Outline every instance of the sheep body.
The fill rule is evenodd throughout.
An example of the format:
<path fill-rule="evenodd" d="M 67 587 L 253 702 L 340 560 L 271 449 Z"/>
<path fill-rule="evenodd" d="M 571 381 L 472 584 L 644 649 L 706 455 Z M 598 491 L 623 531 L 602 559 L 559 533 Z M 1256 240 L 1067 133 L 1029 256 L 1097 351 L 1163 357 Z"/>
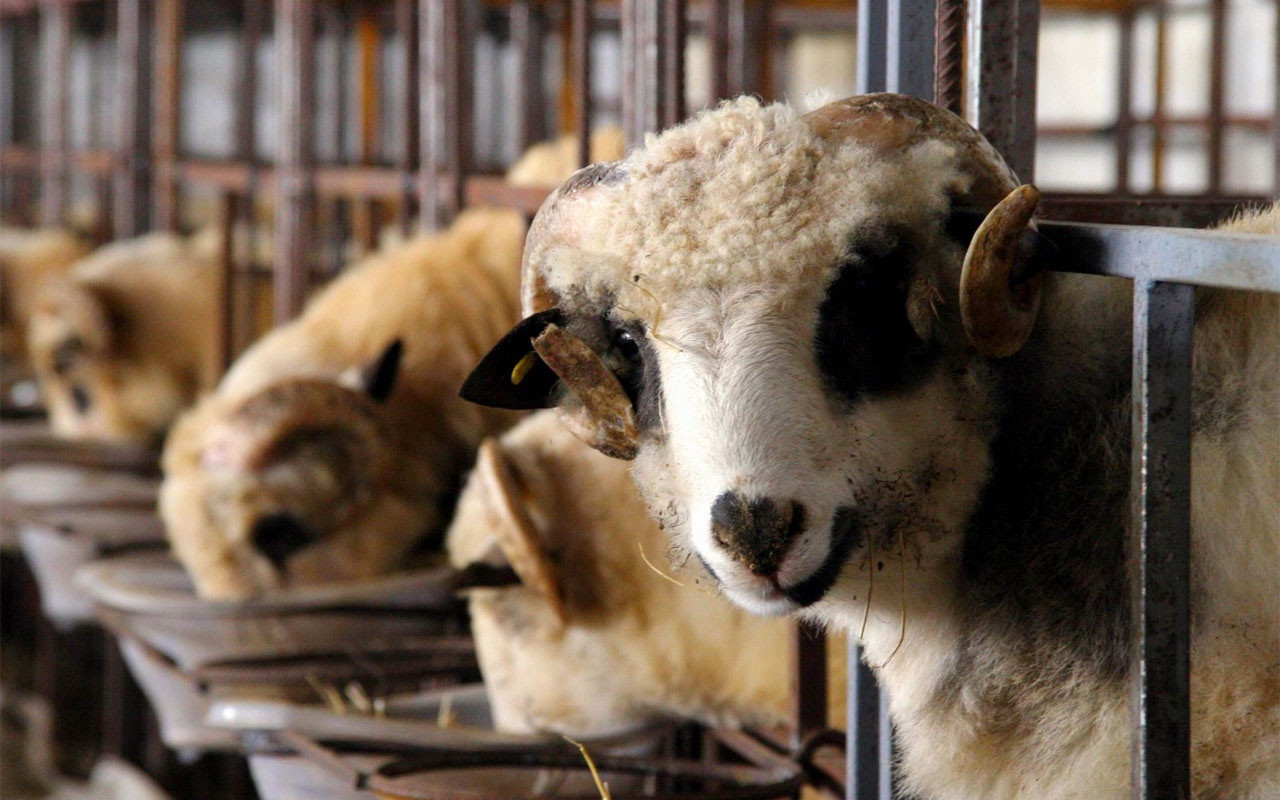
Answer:
<path fill-rule="evenodd" d="M 755 618 L 717 599 L 690 570 L 688 576 L 666 564 L 667 539 L 648 515 L 623 465 L 596 452 L 567 433 L 551 413 L 532 415 L 495 443 L 510 468 L 538 537 L 563 592 L 563 620 L 545 596 L 529 586 L 472 590 L 469 603 L 478 654 L 498 729 L 523 732 L 551 730 L 573 736 L 598 736 L 669 718 L 693 718 L 713 725 L 780 724 L 786 715 L 789 622 Z M 447 538 L 451 562 L 458 567 L 495 560 L 501 529 L 512 524 L 499 508 L 507 500 L 474 472 L 462 494 Z M 669 569 L 676 578 L 664 577 L 654 569 Z"/>
<path fill-rule="evenodd" d="M 27 358 L 26 330 L 37 295 L 44 282 L 65 272 L 87 252 L 87 248 L 73 235 L 60 229 L 38 229 L 30 230 L 0 226 L 0 282 L 4 286 L 0 292 L 4 308 L 0 312 L 0 351 L 6 361 L 25 362 Z"/>
<path fill-rule="evenodd" d="M 174 551 L 192 574 L 201 596 L 239 599 L 283 584 L 369 577 L 402 566 L 409 550 L 446 520 L 449 498 L 481 438 L 511 425 L 514 415 L 471 407 L 456 398 L 456 386 L 470 364 L 518 315 L 516 291 L 524 222 L 516 212 L 476 209 L 463 213 L 447 232 L 419 238 L 371 258 L 339 277 L 312 300 L 300 318 L 266 336 L 240 356 L 214 394 L 178 421 L 166 445 L 160 507 Z M 300 526 L 324 542 L 301 550 L 284 565 L 273 565 L 254 547 L 255 526 L 274 516 L 285 526 Z M 404 344 L 398 375 L 386 402 L 375 402 L 354 389 L 352 373 L 373 361 L 397 338 Z"/>
<path fill-rule="evenodd" d="M 160 437 L 179 411 L 216 383 L 219 278 L 216 254 L 205 239 L 188 240 L 174 234 L 158 233 L 107 244 L 76 263 L 65 277 L 44 284 L 31 316 L 28 335 L 31 360 L 41 384 L 54 434 L 70 437 L 144 441 Z"/>
<path fill-rule="evenodd" d="M 634 479 L 677 548 L 695 552 L 729 597 L 757 613 L 795 613 L 858 635 L 889 693 L 908 792 L 924 798 L 1120 798 L 1128 795 L 1129 610 L 1125 552 L 1129 481 L 1130 283 L 1055 273 L 1037 278 L 1039 313 L 1024 344 L 1009 358 L 982 356 L 961 322 L 960 271 L 965 245 L 946 226 L 953 205 L 989 209 L 1014 189 L 1017 180 L 985 139 L 950 114 L 908 98 L 870 94 L 801 116 L 790 108 L 738 100 L 654 138 L 620 163 L 581 171 L 544 205 L 529 234 L 523 295 L 527 314 L 555 309 L 557 324 L 601 354 L 634 408 Z M 1280 603 L 1271 589 L 1280 559 L 1280 355 L 1276 297 L 1200 290 L 1196 332 L 1193 459 L 1193 791 L 1196 798 L 1262 798 L 1280 795 Z M 771 499 L 739 533 L 726 534 L 722 498 Z M 1276 235 L 1278 210 L 1237 222 L 1233 229 Z M 549 397 L 573 412 L 576 388 Z M 752 544 L 776 536 L 787 535 L 773 552 Z"/>

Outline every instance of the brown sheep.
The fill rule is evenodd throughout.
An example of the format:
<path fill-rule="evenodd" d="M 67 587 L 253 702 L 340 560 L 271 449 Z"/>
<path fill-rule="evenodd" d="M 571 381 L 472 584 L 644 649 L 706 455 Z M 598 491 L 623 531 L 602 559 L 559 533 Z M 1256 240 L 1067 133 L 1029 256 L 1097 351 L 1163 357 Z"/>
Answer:
<path fill-rule="evenodd" d="M 214 394 L 180 419 L 166 444 L 160 506 L 173 550 L 193 576 L 199 594 L 208 598 L 241 599 L 281 586 L 368 577 L 394 570 L 444 526 L 462 472 L 469 467 L 481 438 L 509 427 L 515 415 L 478 409 L 456 398 L 457 386 L 475 359 L 519 317 L 518 277 L 525 222 L 516 212 L 477 209 L 464 212 L 446 233 L 418 238 L 365 260 L 313 298 L 302 317 L 261 339 L 235 363 Z"/>

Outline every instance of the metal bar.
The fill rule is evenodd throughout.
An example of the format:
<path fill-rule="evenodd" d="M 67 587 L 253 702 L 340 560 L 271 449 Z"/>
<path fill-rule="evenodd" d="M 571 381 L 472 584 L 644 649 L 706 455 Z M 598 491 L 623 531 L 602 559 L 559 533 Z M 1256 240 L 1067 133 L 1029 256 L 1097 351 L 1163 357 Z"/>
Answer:
<path fill-rule="evenodd" d="M 219 345 L 219 362 L 224 373 L 229 369 L 237 354 L 237 317 L 236 313 L 237 277 L 235 241 L 236 221 L 239 215 L 237 197 L 233 192 L 222 192 L 222 208 L 221 297 L 221 311 Z M 245 232 L 251 242 L 251 231 Z"/>
<path fill-rule="evenodd" d="M 963 91 L 963 50 L 965 27 L 965 0 L 935 0 L 935 36 L 933 102 L 957 114 L 962 113 Z"/>
<path fill-rule="evenodd" d="M 516 0 L 510 8 L 510 34 L 518 64 L 513 107 L 515 111 L 516 142 L 518 151 L 522 153 L 544 137 L 544 118 L 542 108 L 542 48 L 544 24 L 544 15 L 533 0 Z"/>
<path fill-rule="evenodd" d="M 401 99 L 403 111 L 402 148 L 399 158 L 399 166 L 403 173 L 402 188 L 396 208 L 398 225 L 402 234 L 408 235 L 412 228 L 411 208 L 414 198 L 414 174 L 417 168 L 418 142 L 418 116 L 414 111 L 418 104 L 417 37 L 418 27 L 413 0 L 395 0 L 396 28 L 401 38 L 402 46 L 403 93 Z"/>
<path fill-rule="evenodd" d="M 703 25 L 703 31 L 708 43 L 710 58 L 710 106 L 730 96 L 728 65 L 728 0 L 708 0 L 707 5 L 706 18 Z"/>
<path fill-rule="evenodd" d="M 1164 108 L 1166 81 L 1165 63 L 1167 55 L 1167 33 L 1166 14 L 1167 8 L 1164 0 L 1153 0 L 1156 21 L 1155 74 L 1155 83 L 1153 113 L 1154 122 L 1152 153 L 1152 192 L 1161 193 L 1163 186 L 1163 170 L 1166 142 L 1166 128 L 1160 121 L 1164 115 Z"/>
<path fill-rule="evenodd" d="M 1134 10 L 1126 7 L 1119 16 L 1119 49 L 1118 58 L 1117 117 L 1115 126 L 1116 170 L 1116 193 L 1123 194 L 1130 190 L 1130 180 L 1133 116 L 1132 101 L 1134 34 Z"/>
<path fill-rule="evenodd" d="M 571 50 L 572 72 L 572 93 L 577 114 L 573 124 L 577 142 L 577 164 L 581 167 L 590 163 L 590 129 L 592 110 L 592 103 L 590 79 L 591 75 L 591 56 L 590 52 L 592 17 L 590 0 L 571 0 L 570 7 L 571 22 L 570 27 L 570 40 L 567 44 Z"/>
<path fill-rule="evenodd" d="M 279 0 L 275 5 L 275 35 L 278 57 L 280 129 L 276 161 L 276 242 L 274 288 L 274 316 L 278 325 L 295 318 L 303 307 L 308 286 L 307 264 L 313 235 L 314 193 L 311 170 L 314 164 L 314 131 L 312 125 L 314 108 L 315 30 L 314 7 L 310 0 Z"/>
<path fill-rule="evenodd" d="M 1134 571 L 1132 595 L 1131 705 L 1134 715 L 1132 763 L 1132 797 L 1138 800 L 1190 797 L 1190 478 L 1191 360 L 1195 294 L 1194 286 L 1157 282 L 1144 275 L 1134 283 L 1134 308 L 1132 521 L 1129 558 Z"/>
<path fill-rule="evenodd" d="M 462 31 L 462 0 L 420 0 L 421 35 L 419 57 L 420 85 L 423 95 L 420 105 L 421 165 L 420 209 L 421 223 L 424 230 L 435 230 L 444 226 L 462 206 L 463 142 L 464 116 L 469 116 L 469 109 L 461 98 L 462 61 L 468 48 L 457 40 Z M 446 187 L 445 177 L 455 178 Z"/>
<path fill-rule="evenodd" d="M 1207 130 L 1207 194 L 1214 195 L 1221 191 L 1223 149 L 1222 144 L 1226 70 L 1225 46 L 1226 32 L 1226 0 L 1210 0 L 1210 48 L 1209 64 L 1210 70 L 1208 111 L 1209 123 Z"/>
<path fill-rule="evenodd" d="M 1023 182 L 1034 181 L 1036 54 L 1039 19 L 1039 0 L 970 0 L 968 39 L 967 101 L 966 110 L 968 120 L 987 137 Z"/>
<path fill-rule="evenodd" d="M 857 70 L 856 86 L 859 94 L 887 91 L 887 0 L 860 0 L 857 7 L 857 44 L 856 48 Z"/>
<path fill-rule="evenodd" d="M 934 99 L 935 0 L 889 0 L 887 8 L 886 81 L 889 91 L 910 95 L 929 101 Z"/>
<path fill-rule="evenodd" d="M 1038 211 L 1040 217 L 1056 221 L 1195 228 L 1209 227 L 1229 217 L 1242 208 L 1265 205 L 1271 199 L 1265 196 L 1223 196 L 1208 198 L 1201 196 L 1119 196 L 1087 193 L 1083 194 L 1045 194 Z"/>
<path fill-rule="evenodd" d="M 58 0 L 43 0 L 40 5 L 40 43 L 41 47 L 40 94 L 40 146 L 44 154 L 40 194 L 40 217 L 43 225 L 56 225 L 62 223 L 67 215 L 69 185 L 68 160 L 69 150 L 68 123 L 69 45 L 72 7 Z"/>
<path fill-rule="evenodd" d="M 662 128 L 677 125 L 685 116 L 685 71 L 684 58 L 687 29 L 686 10 L 686 0 L 664 0 L 663 23 L 661 28 L 662 40 L 659 45 L 664 50 L 662 79 L 663 89 Z"/>
<path fill-rule="evenodd" d="M 116 167 L 114 173 L 113 211 L 114 235 L 118 238 L 135 236 L 147 228 L 150 204 L 147 189 L 149 182 L 149 122 L 150 117 L 147 62 L 148 48 L 143 44 L 147 37 L 149 18 L 143 0 L 116 0 L 116 23 L 117 41 L 115 71 L 116 77 L 115 107 L 116 117 Z"/>
<path fill-rule="evenodd" d="M 768 99 L 772 81 L 768 46 L 772 3 L 761 0 L 728 0 L 729 6 L 728 18 L 729 90 L 731 95 L 746 94 L 755 94 Z"/>
<path fill-rule="evenodd" d="M 644 128 L 639 122 L 639 111 L 641 87 L 638 80 L 640 66 L 639 49 L 640 33 L 638 26 L 637 5 L 640 0 L 620 0 L 620 29 L 622 70 L 621 95 L 622 124 L 625 144 L 628 148 L 636 147 L 642 142 Z"/>
<path fill-rule="evenodd" d="M 791 677 L 792 714 L 794 725 L 792 746 L 797 747 L 810 734 L 827 728 L 827 698 L 828 694 L 826 664 L 827 645 L 825 636 L 821 629 L 798 621 L 793 629 L 794 668 Z"/>
<path fill-rule="evenodd" d="M 154 0 L 153 45 L 153 87 L 151 140 L 152 162 L 152 195 L 153 221 L 156 229 L 175 230 L 179 224 L 178 189 L 174 168 L 179 154 L 181 37 L 183 22 L 183 5 L 177 0 Z"/>
<path fill-rule="evenodd" d="M 666 73 L 665 60 L 668 54 L 662 44 L 662 33 L 665 21 L 665 0 L 635 0 L 638 56 L 637 87 L 638 99 L 637 122 L 640 133 L 658 131 L 664 127 L 665 83 L 663 79 Z"/>
<path fill-rule="evenodd" d="M 880 773 L 879 762 L 880 740 L 880 693 L 873 673 L 861 658 L 861 650 L 854 639 L 850 639 L 847 646 L 847 703 L 846 800 L 871 800 L 880 796 Z"/>
<path fill-rule="evenodd" d="M 1274 95 L 1271 133 L 1273 142 L 1272 155 L 1274 176 L 1273 183 L 1273 197 L 1280 197 L 1280 70 L 1278 70 L 1276 78 L 1273 82 Z M 1277 60 L 1280 60 L 1280 18 L 1274 27 L 1274 53 Z"/>
<path fill-rule="evenodd" d="M 894 778 L 893 734 L 889 708 L 888 695 L 883 687 L 877 687 L 878 703 L 877 737 L 878 741 L 878 800 L 896 800 L 896 784 Z"/>
<path fill-rule="evenodd" d="M 1060 251 L 1056 269 L 1077 273 L 1183 283 L 1222 288 L 1274 292 L 1280 291 L 1280 242 L 1271 237 L 1184 229 L 1164 229 L 1117 225 L 1041 222 L 1037 227 Z"/>

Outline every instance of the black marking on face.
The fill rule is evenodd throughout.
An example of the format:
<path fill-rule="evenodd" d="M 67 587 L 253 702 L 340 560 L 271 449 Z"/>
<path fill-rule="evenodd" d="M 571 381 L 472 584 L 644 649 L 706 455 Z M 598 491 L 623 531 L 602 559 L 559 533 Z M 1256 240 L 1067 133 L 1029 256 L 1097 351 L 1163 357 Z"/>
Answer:
<path fill-rule="evenodd" d="M 776 501 L 767 497 L 749 498 L 738 492 L 724 492 L 714 502 L 711 511 L 712 534 L 715 541 L 731 553 L 756 575 L 771 576 L 776 574 L 793 541 L 803 532 L 806 514 L 803 505 L 789 500 Z"/>
<path fill-rule="evenodd" d="M 652 341 L 640 323 L 616 323 L 609 321 L 610 343 L 609 356 L 606 360 L 631 401 L 636 414 L 638 429 L 642 431 L 651 431 L 660 428 L 661 380 L 657 357 Z"/>
<path fill-rule="evenodd" d="M 74 367 L 77 361 L 81 359 L 87 350 L 84 341 L 78 336 L 72 336 L 58 344 L 52 352 L 52 369 L 55 374 L 63 376 L 70 372 Z"/>
<path fill-rule="evenodd" d="M 827 557 L 817 571 L 801 582 L 783 591 L 793 601 L 804 608 L 821 600 L 835 583 L 844 565 L 853 551 L 865 545 L 866 539 L 865 521 L 862 514 L 852 507 L 844 506 L 837 509 L 832 522 L 831 547 Z"/>
<path fill-rule="evenodd" d="M 298 520 L 287 512 L 261 517 L 254 525 L 251 535 L 252 545 L 278 569 L 283 569 L 286 562 L 293 554 L 314 543 L 317 538 Z"/>
<path fill-rule="evenodd" d="M 870 394 L 884 394 L 907 389 L 922 380 L 937 354 L 930 344 L 921 340 L 912 327 L 907 315 L 908 292 L 912 276 L 910 247 L 898 244 L 881 254 L 859 251 L 850 254 L 830 287 L 820 309 L 815 341 L 817 361 L 829 387 L 847 402 L 853 403 Z"/>

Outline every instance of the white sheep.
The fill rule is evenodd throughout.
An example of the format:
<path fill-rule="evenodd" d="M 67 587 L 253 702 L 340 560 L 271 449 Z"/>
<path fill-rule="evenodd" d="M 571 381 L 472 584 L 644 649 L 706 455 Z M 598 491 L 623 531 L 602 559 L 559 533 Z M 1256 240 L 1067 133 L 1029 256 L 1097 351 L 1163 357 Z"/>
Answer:
<path fill-rule="evenodd" d="M 510 431 L 481 445 L 478 461 L 461 496 L 447 539 L 451 563 L 462 569 L 473 564 L 514 567 L 522 582 L 515 586 L 470 590 L 469 605 L 476 647 L 498 730 L 518 732 L 549 731 L 584 737 L 604 735 L 663 720 L 696 719 L 711 725 L 777 725 L 787 720 L 790 622 L 754 617 L 724 602 L 699 582 L 696 572 L 674 568 L 666 562 L 667 538 L 649 516 L 622 463 L 595 452 L 568 433 L 550 413 L 535 414 Z M 836 647 L 834 692 L 838 710 L 843 696 L 840 649 Z"/>
<path fill-rule="evenodd" d="M 889 696 L 907 793 L 923 798 L 1122 798 L 1129 794 L 1129 587 L 1124 549 L 1130 497 L 1130 283 L 1044 271 L 1039 236 L 1026 227 L 1036 204 L 985 139 L 956 116 L 909 97 L 868 94 L 804 114 L 740 99 L 656 137 L 622 162 L 582 170 L 546 202 L 530 230 L 524 284 L 525 320 L 493 350 L 465 385 L 466 395 L 500 406 L 558 406 L 571 429 L 605 452 L 634 460 L 633 478 L 676 546 L 696 555 L 732 600 L 759 613 L 795 613 L 857 635 Z M 1280 790 L 1280 490 L 1280 299 L 1199 289 L 1194 372 L 1192 718 L 1193 795 L 1197 798 L 1276 798 Z M 1278 235 L 1280 211 L 1274 209 L 1233 227 Z M 966 256 L 973 229 L 959 209 L 993 210 Z"/>
<path fill-rule="evenodd" d="M 221 292 L 217 253 L 211 237 L 184 238 L 167 232 L 107 244 L 76 263 L 65 276 L 45 283 L 31 311 L 27 336 L 31 361 L 38 377 L 54 434 L 65 437 L 144 442 L 158 439 L 181 410 L 215 385 L 218 376 L 217 341 Z"/>
<path fill-rule="evenodd" d="M 240 356 L 212 396 L 179 419 L 165 447 L 160 507 L 174 552 L 192 574 L 199 594 L 208 598 L 239 599 L 285 585 L 370 577 L 405 565 L 415 547 L 441 534 L 455 491 L 482 438 L 510 426 L 513 414 L 479 409 L 456 398 L 457 385 L 475 359 L 518 317 L 518 275 L 525 222 L 516 212 L 476 209 L 463 213 L 446 233 L 419 238 L 369 259 L 345 273 L 313 298 L 300 318 L 266 336 Z"/>

